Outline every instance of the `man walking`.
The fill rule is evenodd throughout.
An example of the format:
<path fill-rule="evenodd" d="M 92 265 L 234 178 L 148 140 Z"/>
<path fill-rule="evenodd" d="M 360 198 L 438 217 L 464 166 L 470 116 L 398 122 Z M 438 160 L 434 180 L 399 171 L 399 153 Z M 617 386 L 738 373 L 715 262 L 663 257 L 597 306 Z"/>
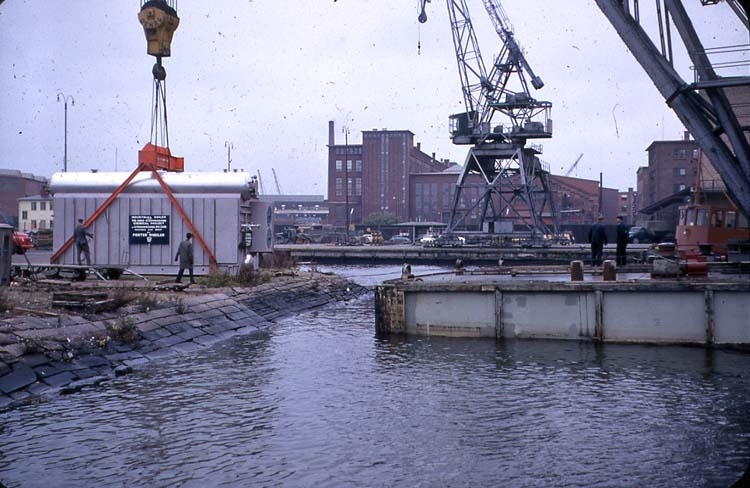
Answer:
<path fill-rule="evenodd" d="M 181 242 L 175 257 L 175 262 L 179 261 L 179 270 L 175 282 L 180 284 L 185 269 L 189 270 L 190 284 L 195 284 L 193 272 L 193 263 L 194 259 L 193 246 L 191 240 L 193 236 L 189 231 L 186 235 L 186 239 Z"/>
<path fill-rule="evenodd" d="M 617 226 L 616 253 L 616 266 L 622 266 L 626 265 L 626 250 L 628 242 L 629 232 L 629 228 L 623 221 L 623 216 L 616 216 Z"/>
<path fill-rule="evenodd" d="M 588 238 L 591 246 L 592 264 L 594 266 L 602 266 L 603 248 L 608 242 L 603 222 L 604 218 L 600 214 L 597 218 L 597 222 L 589 229 Z"/>
<path fill-rule="evenodd" d="M 94 238 L 93 234 L 87 232 L 83 224 L 83 219 L 78 219 L 78 224 L 74 230 L 74 235 L 77 252 L 77 260 L 79 265 L 82 265 L 81 253 L 85 256 L 86 265 L 90 267 L 90 251 L 87 238 Z"/>

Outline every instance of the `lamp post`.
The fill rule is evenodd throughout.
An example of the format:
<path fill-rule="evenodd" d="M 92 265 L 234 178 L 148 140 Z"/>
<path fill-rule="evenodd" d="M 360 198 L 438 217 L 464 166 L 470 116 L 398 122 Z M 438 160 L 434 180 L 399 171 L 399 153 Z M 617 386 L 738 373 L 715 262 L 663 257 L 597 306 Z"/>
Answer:
<path fill-rule="evenodd" d="M 225 141 L 225 147 L 227 147 L 227 172 L 230 172 L 231 158 L 231 151 L 233 148 L 233 144 L 229 141 Z"/>
<path fill-rule="evenodd" d="M 349 200 L 348 181 L 349 177 L 348 162 L 348 136 L 349 130 L 347 126 L 343 126 L 342 131 L 345 136 L 345 153 L 344 157 L 345 177 L 345 190 L 345 205 L 346 231 L 346 237 L 347 245 L 349 242 L 349 227 L 350 223 L 349 204 Z"/>
<path fill-rule="evenodd" d="M 64 95 L 61 91 L 57 95 L 57 101 L 63 101 L 64 105 L 64 167 L 62 171 L 67 172 L 67 123 L 68 101 L 70 100 L 72 106 L 76 105 L 73 97 Z"/>

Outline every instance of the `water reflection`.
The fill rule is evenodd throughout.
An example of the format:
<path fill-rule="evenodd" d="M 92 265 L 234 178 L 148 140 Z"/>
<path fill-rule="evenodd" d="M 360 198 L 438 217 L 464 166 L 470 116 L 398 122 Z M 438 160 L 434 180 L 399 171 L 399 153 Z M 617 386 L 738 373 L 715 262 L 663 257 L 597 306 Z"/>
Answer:
<path fill-rule="evenodd" d="M 0 430 L 0 481 L 11 487 L 82 486 L 517 486 L 675 486 L 727 486 L 742 473 L 750 452 L 750 407 L 749 354 L 693 348 L 614 345 L 553 341 L 495 341 L 471 339 L 377 337 L 374 333 L 372 297 L 284 320 L 266 338 L 240 338 L 201 352 L 158 362 L 100 388 L 6 413 Z"/>

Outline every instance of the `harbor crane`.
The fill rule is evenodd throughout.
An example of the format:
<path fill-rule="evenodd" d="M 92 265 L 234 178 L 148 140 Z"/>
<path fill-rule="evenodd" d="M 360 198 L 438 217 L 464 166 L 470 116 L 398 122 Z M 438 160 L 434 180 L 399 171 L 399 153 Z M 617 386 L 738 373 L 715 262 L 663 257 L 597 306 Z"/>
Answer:
<path fill-rule="evenodd" d="M 680 0 L 656 0 L 659 48 L 651 39 L 642 24 L 639 0 L 595 0 L 595 2 L 680 120 L 692 135 L 704 154 L 709 158 L 724 182 L 729 196 L 740 212 L 750 219 L 750 121 L 740 121 L 737 109 L 746 111 L 748 93 L 750 89 L 750 76 L 720 76 L 717 71 L 721 66 L 712 64 L 711 55 L 725 53 L 748 53 L 748 44 L 727 47 L 722 49 L 705 47 Z M 681 39 L 693 65 L 694 80 L 690 82 L 682 79 L 673 66 L 673 46 Z M 718 7 L 721 2 L 729 6 L 745 29 L 750 32 L 748 17 L 750 5 L 746 0 L 700 0 L 705 8 Z M 731 66 L 748 66 L 747 62 L 740 64 L 731 62 Z M 674 27 L 677 36 L 671 32 Z"/>
<path fill-rule="evenodd" d="M 499 0 L 482 0 L 496 32 L 503 43 L 489 70 L 483 60 L 467 5 L 465 0 L 447 0 L 447 4 L 464 101 L 465 111 L 450 116 L 450 132 L 453 143 L 471 146 L 457 181 L 447 233 L 475 228 L 489 234 L 523 232 L 533 239 L 557 232 L 554 207 L 549 184 L 549 167 L 538 158 L 542 151 L 539 144 L 527 145 L 527 141 L 552 137 L 551 103 L 533 98 L 529 87 L 539 90 L 545 85 L 531 68 L 515 36 Z M 426 22 L 425 4 L 430 0 L 422 0 L 419 22 Z M 503 116 L 503 121 L 493 120 Z"/>

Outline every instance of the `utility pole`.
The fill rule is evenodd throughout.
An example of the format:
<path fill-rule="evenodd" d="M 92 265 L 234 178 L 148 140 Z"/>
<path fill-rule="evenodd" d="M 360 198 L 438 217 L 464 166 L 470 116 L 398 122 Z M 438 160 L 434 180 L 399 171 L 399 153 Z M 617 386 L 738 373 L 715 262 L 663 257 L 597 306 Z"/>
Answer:
<path fill-rule="evenodd" d="M 345 205 L 346 237 L 347 245 L 349 242 L 349 227 L 350 223 L 349 204 L 349 189 L 348 146 L 348 136 L 349 130 L 348 126 L 343 126 L 342 131 L 345 136 L 345 153 L 344 157 L 345 177 Z"/>
<path fill-rule="evenodd" d="M 229 141 L 225 141 L 225 146 L 227 149 L 227 172 L 230 172 L 231 160 L 231 151 L 233 148 L 233 144 Z"/>
<path fill-rule="evenodd" d="M 64 164 L 63 171 L 67 173 L 67 123 L 68 101 L 70 100 L 72 106 L 74 106 L 75 102 L 73 97 L 64 95 L 61 91 L 57 95 L 57 101 L 63 101 L 64 105 Z"/>

